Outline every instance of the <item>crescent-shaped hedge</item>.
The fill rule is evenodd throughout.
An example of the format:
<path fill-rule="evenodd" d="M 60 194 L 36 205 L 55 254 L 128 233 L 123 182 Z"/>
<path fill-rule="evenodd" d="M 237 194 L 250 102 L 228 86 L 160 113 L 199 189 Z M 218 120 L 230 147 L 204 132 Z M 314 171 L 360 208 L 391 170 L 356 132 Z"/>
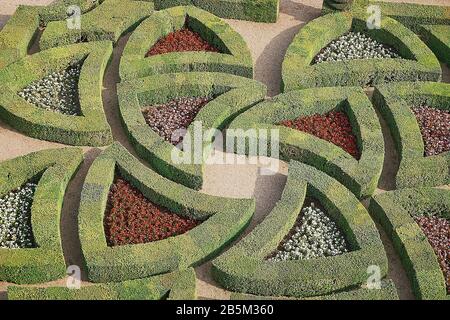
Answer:
<path fill-rule="evenodd" d="M 230 25 L 223 20 L 205 11 L 192 6 L 180 6 L 156 12 L 138 26 L 131 36 L 124 50 L 120 65 L 120 74 L 122 81 L 162 73 L 200 71 L 223 72 L 253 78 L 253 64 L 251 54 L 241 35 L 232 29 Z M 209 52 L 174 52 L 145 57 L 150 48 L 161 38 L 172 32 L 181 29 L 185 24 L 188 16 L 187 24 L 194 31 L 198 33 L 211 44 L 218 48 L 223 53 Z"/>
<path fill-rule="evenodd" d="M 347 187 L 359 198 L 371 196 L 377 186 L 382 170 L 384 158 L 384 142 L 379 121 L 370 101 L 360 87 L 334 88 L 314 88 L 294 91 L 277 96 L 271 100 L 260 103 L 239 116 L 230 124 L 229 129 L 234 129 L 233 136 L 228 129 L 227 135 L 229 139 L 245 135 L 246 131 L 239 133 L 238 129 L 279 129 L 280 158 L 284 160 L 295 160 L 303 162 L 329 174 Z M 309 134 L 301 131 L 276 124 L 284 120 L 288 120 L 317 113 L 322 114 L 331 110 L 339 110 L 345 112 L 352 125 L 353 132 L 357 139 L 358 147 L 361 152 L 361 157 L 359 161 L 338 146 Z"/>
<path fill-rule="evenodd" d="M 354 288 L 367 282 L 367 268 L 373 265 L 379 266 L 381 278 L 386 275 L 388 263 L 384 248 L 374 223 L 365 208 L 348 189 L 332 178 L 312 167 L 292 160 L 289 165 L 288 179 L 280 201 L 264 220 L 243 239 L 234 246 L 213 261 L 213 278 L 228 290 L 259 295 L 295 297 L 306 297 L 330 294 Z M 342 230 L 351 251 L 338 256 L 305 260 L 293 260 L 274 262 L 265 260 L 291 230 L 300 212 L 306 196 L 319 200 L 330 216 Z"/>
<path fill-rule="evenodd" d="M 354 15 L 350 12 L 339 12 L 320 17 L 305 25 L 295 37 L 288 49 L 282 67 L 282 90 L 286 92 L 297 89 L 313 87 L 348 86 L 364 86 L 395 81 L 440 81 L 442 71 L 438 60 L 430 49 L 421 41 L 419 37 L 400 23 L 384 15 L 381 24 L 381 29 L 367 30 L 365 19 Z M 316 64 L 311 64 L 315 56 L 330 42 L 349 31 L 362 31 L 367 33 L 377 41 L 395 47 L 404 59 L 359 59 L 335 62 L 324 62 Z"/>
<path fill-rule="evenodd" d="M 371 200 L 369 209 L 381 224 L 391 239 L 411 282 L 414 294 L 419 299 L 449 299 L 442 270 L 440 268 L 436 255 L 427 238 L 414 220 L 413 216 L 424 214 L 428 216 L 433 214 L 450 220 L 450 191 L 445 189 L 423 188 L 412 188 L 392 191 L 374 196 Z"/>
<path fill-rule="evenodd" d="M 414 114 L 411 109 L 412 106 L 419 106 L 423 104 L 440 109 L 450 111 L 450 84 L 430 82 L 403 82 L 381 86 L 376 86 L 373 99 L 382 116 L 386 121 L 389 127 L 395 143 L 395 147 L 400 157 L 400 164 L 396 179 L 396 184 L 397 188 L 428 186 L 436 186 L 445 185 L 450 183 L 450 152 L 446 152 L 441 154 L 427 157 L 424 156 L 424 144 L 420 128 Z"/>
<path fill-rule="evenodd" d="M 202 187 L 203 163 L 195 164 L 193 152 L 190 158 L 192 160 L 190 164 L 176 164 L 172 159 L 172 150 L 177 147 L 166 141 L 148 126 L 142 114 L 142 108 L 146 106 L 161 104 L 178 97 L 215 96 L 216 98 L 201 109 L 195 119 L 196 123 L 200 121 L 204 131 L 211 129 L 221 129 L 234 117 L 264 99 L 267 90 L 263 84 L 250 79 L 222 73 L 199 73 L 195 72 L 158 75 L 124 82 L 118 85 L 119 106 L 122 122 L 137 153 L 150 164 L 163 176 L 194 189 L 198 189 Z M 213 136 L 203 140 L 205 149 L 212 144 Z M 187 133 L 190 137 L 194 137 L 193 130 L 193 124 L 191 124 Z"/>
<path fill-rule="evenodd" d="M 102 97 L 103 76 L 112 53 L 112 44 L 108 41 L 85 43 L 50 49 L 24 58 L 0 70 L 0 118 L 15 129 L 34 138 L 74 145 L 103 146 L 112 143 L 112 134 L 104 113 Z M 71 116 L 46 110 L 29 103 L 19 96 L 18 92 L 31 83 L 44 77 L 50 73 L 64 69 L 73 62 L 83 62 L 78 87 L 82 116 Z"/>
<path fill-rule="evenodd" d="M 251 199 L 230 199 L 203 194 L 168 180 L 144 165 L 119 144 L 115 143 L 100 155 L 93 163 L 85 180 L 82 192 L 79 213 L 79 232 L 82 251 L 89 280 L 93 282 L 105 282 L 130 280 L 187 268 L 215 255 L 247 226 L 255 210 L 255 201 Z M 109 192 L 116 170 L 151 201 L 181 215 L 206 220 L 198 226 L 184 234 L 158 241 L 143 244 L 108 247 L 106 240 L 103 222 Z"/>
<path fill-rule="evenodd" d="M 64 277 L 66 273 L 66 267 L 60 239 L 60 220 L 64 194 L 68 184 L 83 159 L 82 150 L 77 148 L 66 148 L 62 149 L 53 149 L 36 152 L 0 163 L 0 197 L 19 187 L 31 179 L 40 177 L 33 199 L 31 211 L 31 222 L 36 248 L 16 249 L 0 248 L 0 280 L 21 284 L 30 284 L 49 281 Z"/>
<path fill-rule="evenodd" d="M 419 32 L 422 36 L 423 41 L 427 44 L 439 59 L 448 66 L 450 67 L 450 25 L 422 25 Z"/>

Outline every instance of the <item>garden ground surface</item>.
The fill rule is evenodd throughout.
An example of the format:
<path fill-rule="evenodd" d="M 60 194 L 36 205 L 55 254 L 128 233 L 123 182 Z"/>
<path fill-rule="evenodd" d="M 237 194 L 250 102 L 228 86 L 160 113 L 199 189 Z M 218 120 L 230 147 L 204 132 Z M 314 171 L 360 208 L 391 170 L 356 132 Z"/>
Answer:
<path fill-rule="evenodd" d="M 243 36 L 250 49 L 255 66 L 256 79 L 268 85 L 270 97 L 278 94 L 281 80 L 281 65 L 286 50 L 295 35 L 304 24 L 320 16 L 322 0 L 281 0 L 280 16 L 277 24 L 267 24 L 233 20 L 226 21 Z M 280 163 L 280 169 L 277 174 L 269 176 L 260 175 L 257 165 L 206 165 L 202 192 L 209 194 L 230 197 L 255 197 L 257 206 L 255 215 L 244 235 L 251 231 L 271 210 L 280 197 L 286 180 L 287 163 Z M 81 168 L 69 185 L 64 201 L 62 221 L 62 231 L 63 247 L 67 265 L 81 265 L 81 250 L 79 246 L 77 223 L 77 216 L 82 184 L 92 162 L 102 149 L 85 147 L 85 160 Z M 117 98 L 115 85 L 118 81 L 119 58 L 129 37 L 125 35 L 115 48 L 112 62 L 108 68 L 104 80 L 103 102 L 108 121 L 112 129 L 114 138 L 121 143 L 136 156 L 127 138 L 119 119 Z M 0 161 L 16 157 L 40 150 L 63 146 L 63 145 L 30 138 L 0 122 Z M 394 281 L 401 299 L 412 299 L 413 297 L 408 279 L 392 244 L 384 232 L 380 231 L 389 260 L 389 277 Z M 398 158 L 393 146 L 393 141 L 386 125 L 382 123 L 386 147 L 386 157 L 382 176 L 377 193 L 393 189 L 393 180 L 398 164 Z M 196 268 L 198 281 L 197 288 L 199 298 L 229 299 L 229 293 L 215 284 L 209 272 L 209 262 Z M 47 5 L 53 0 L 1 0 L 0 11 L 0 29 L 19 4 Z M 396 0 L 390 2 L 406 2 L 442 5 L 450 5 L 450 0 Z M 443 81 L 450 82 L 450 70 L 443 65 Z M 6 288 L 8 284 L 0 282 L 0 299 L 6 297 Z M 65 279 L 50 283 L 54 285 L 65 284 Z"/>

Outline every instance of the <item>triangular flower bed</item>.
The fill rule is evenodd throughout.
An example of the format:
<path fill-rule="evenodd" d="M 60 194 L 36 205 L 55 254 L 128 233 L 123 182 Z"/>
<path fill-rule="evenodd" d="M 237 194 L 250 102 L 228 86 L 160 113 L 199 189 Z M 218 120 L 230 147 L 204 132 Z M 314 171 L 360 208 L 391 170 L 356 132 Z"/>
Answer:
<path fill-rule="evenodd" d="M 280 157 L 284 160 L 297 160 L 310 165 L 330 175 L 343 184 L 359 198 L 370 196 L 376 189 L 383 165 L 384 157 L 384 142 L 379 121 L 370 101 L 361 88 L 335 88 L 319 88 L 294 91 L 276 96 L 271 100 L 260 103 L 237 117 L 230 125 L 229 129 L 272 129 L 279 130 L 280 148 Z M 294 126 L 296 122 L 290 119 L 299 119 L 308 120 L 316 118 L 323 120 L 321 115 L 329 114 L 330 112 L 344 114 L 350 122 L 345 124 L 344 130 L 338 125 L 335 129 L 330 125 L 326 128 L 321 124 L 317 125 L 326 132 L 318 134 L 316 128 L 303 128 L 309 123 L 298 123 L 306 132 L 280 125 L 282 123 Z M 341 147 L 312 135 L 317 134 L 321 137 L 330 137 L 331 141 L 339 142 L 344 146 L 351 143 L 351 152 L 356 155 L 356 159 Z M 345 131 L 345 139 L 338 135 Z M 351 137 L 351 141 L 345 141 Z"/>
<path fill-rule="evenodd" d="M 120 64 L 120 75 L 122 80 L 145 77 L 151 75 L 164 73 L 177 72 L 205 71 L 230 73 L 251 78 L 253 77 L 253 64 L 250 52 L 243 38 L 224 21 L 217 17 L 207 12 L 192 6 L 180 6 L 155 13 L 136 28 L 126 45 Z M 204 43 L 208 43 L 209 48 L 215 48 L 219 52 L 182 50 L 181 53 L 171 49 L 167 54 L 160 50 L 155 51 L 163 54 L 149 55 L 153 48 L 178 32 L 186 28 L 198 34 Z M 175 47 L 182 46 L 178 43 Z"/>
<path fill-rule="evenodd" d="M 29 56 L 0 70 L 0 118 L 14 128 L 31 137 L 73 145 L 103 146 L 111 142 L 112 134 L 103 111 L 102 92 L 103 75 L 112 52 L 112 46 L 110 42 L 96 42 L 51 49 Z M 53 77 L 63 69 L 82 63 L 78 85 L 78 97 L 57 97 L 56 102 L 48 97 L 54 96 L 55 84 L 49 81 L 49 75 Z M 65 114 L 51 110 L 56 104 L 61 112 L 67 108 L 65 99 L 79 100 L 79 116 Z M 41 96 L 40 100 L 33 99 L 37 96 Z M 32 95 L 24 95 L 25 90 Z"/>
<path fill-rule="evenodd" d="M 450 109 L 450 85 L 445 83 L 423 82 L 417 83 L 406 82 L 381 86 L 377 86 L 374 93 L 374 101 L 381 114 L 388 124 L 395 143 L 396 149 L 400 157 L 400 164 L 396 179 L 397 188 L 428 186 L 438 186 L 450 183 L 450 173 L 448 169 L 450 165 L 450 151 L 446 151 L 448 147 L 448 124 L 447 120 Z M 425 106 L 428 111 L 423 111 Z M 440 117 L 434 120 L 433 117 Z"/>
<path fill-rule="evenodd" d="M 282 68 L 283 91 L 287 92 L 292 90 L 315 87 L 350 86 L 371 86 L 382 83 L 400 81 L 436 81 L 440 79 L 442 71 L 438 60 L 430 49 L 421 41 L 419 37 L 400 23 L 391 18 L 383 15 L 380 29 L 367 30 L 366 17 L 356 13 L 344 12 L 338 12 L 320 17 L 307 24 L 296 36 L 287 51 Z M 338 57 L 331 57 L 329 62 L 326 55 L 322 56 L 324 48 L 329 44 L 351 31 L 356 32 L 363 32 L 378 42 L 392 48 L 403 60 L 396 57 L 381 59 L 376 58 L 335 61 Z M 369 54 L 371 50 L 366 49 L 358 53 L 351 53 L 350 56 Z M 315 63 L 319 56 L 323 62 Z M 348 54 L 350 49 L 342 49 Z M 355 44 L 349 42 L 350 47 Z"/>
<path fill-rule="evenodd" d="M 392 191 L 377 195 L 371 200 L 369 209 L 381 224 L 393 242 L 396 250 L 400 257 L 403 265 L 411 282 L 413 291 L 417 299 L 450 299 L 450 267 L 448 259 L 449 251 L 449 236 L 448 232 L 450 217 L 450 190 L 425 187 L 423 188 L 410 188 Z"/>
<path fill-rule="evenodd" d="M 229 199 L 203 194 L 173 182 L 161 176 L 141 163 L 122 146 L 116 142 L 95 160 L 88 173 L 83 188 L 79 212 L 79 220 L 80 240 L 88 279 L 93 282 L 121 281 L 146 277 L 189 267 L 196 264 L 217 253 L 246 227 L 255 210 L 255 202 L 251 199 Z M 116 170 L 149 200 L 179 215 L 204 222 L 192 229 L 182 234 L 151 242 L 131 245 L 108 246 L 105 236 L 104 222 L 108 196 Z"/>
<path fill-rule="evenodd" d="M 269 296 L 307 297 L 331 294 L 344 291 L 367 283 L 367 269 L 374 264 L 380 268 L 380 276 L 384 277 L 387 272 L 387 260 L 384 248 L 375 225 L 364 207 L 349 190 L 332 178 L 312 167 L 295 161 L 290 161 L 288 179 L 280 201 L 264 220 L 244 238 L 226 252 L 213 261 L 213 278 L 227 289 L 238 292 Z M 294 260 L 278 261 L 266 259 L 294 225 L 306 197 L 317 198 L 342 232 L 348 245 L 348 252 L 333 256 Z"/>
<path fill-rule="evenodd" d="M 245 78 L 222 73 L 205 72 L 205 73 L 191 72 L 193 73 L 183 73 L 159 75 L 123 82 L 118 85 L 118 90 L 120 114 L 126 130 L 138 154 L 147 161 L 162 175 L 177 182 L 195 189 L 201 188 L 202 184 L 203 159 L 195 160 L 194 155 L 198 150 L 187 149 L 179 152 L 180 159 L 186 157 L 189 161 L 175 164 L 172 157 L 172 153 L 175 147 L 171 142 L 173 129 L 180 127 L 175 115 L 169 109 L 166 115 L 159 113 L 149 119 L 143 112 L 150 106 L 173 105 L 171 101 L 190 98 L 192 102 L 199 100 L 203 103 L 210 99 L 214 98 L 200 109 L 195 116 L 183 117 L 183 123 L 188 118 L 195 121 L 189 124 L 187 132 L 184 136 L 189 136 L 193 146 L 193 132 L 196 123 L 201 124 L 204 136 L 209 129 L 221 129 L 236 116 L 258 102 L 263 100 L 266 94 L 266 87 L 259 82 Z M 205 137 L 203 144 L 204 150 L 210 148 L 213 137 Z"/>
<path fill-rule="evenodd" d="M 60 231 L 60 218 L 64 193 L 69 181 L 76 171 L 83 158 L 81 149 L 67 148 L 41 151 L 0 163 L 0 196 L 3 197 L 29 181 L 37 183 L 32 199 L 31 211 L 29 213 L 33 239 L 31 245 L 23 248 L 0 248 L 0 280 L 10 282 L 22 284 L 36 283 L 49 281 L 64 277 L 66 273 L 65 262 L 61 246 Z"/>

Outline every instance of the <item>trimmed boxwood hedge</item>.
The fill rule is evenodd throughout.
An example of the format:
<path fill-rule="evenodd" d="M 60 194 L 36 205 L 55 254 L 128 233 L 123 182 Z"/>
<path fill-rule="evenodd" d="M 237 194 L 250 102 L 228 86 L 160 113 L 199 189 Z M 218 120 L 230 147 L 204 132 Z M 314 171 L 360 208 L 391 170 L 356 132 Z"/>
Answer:
<path fill-rule="evenodd" d="M 259 104 L 240 115 L 230 124 L 229 129 L 275 129 L 279 129 L 280 157 L 284 160 L 297 160 L 315 167 L 333 177 L 350 189 L 359 198 L 370 196 L 377 186 L 382 170 L 384 158 L 384 143 L 380 123 L 370 101 L 361 88 L 353 87 L 342 88 L 334 87 L 332 88 L 314 88 L 294 91 L 277 96 L 271 100 L 266 101 Z M 357 138 L 358 147 L 361 152 L 361 157 L 359 161 L 338 146 L 307 133 L 276 124 L 284 120 L 288 120 L 317 113 L 323 114 L 332 110 L 339 110 L 345 112 L 352 125 L 353 132 Z M 233 136 L 241 136 L 237 130 Z M 233 138 L 228 130 L 227 138 Z M 245 131 L 240 134 L 246 135 Z M 250 150 L 246 150 L 247 155 Z"/>
<path fill-rule="evenodd" d="M 202 9 L 210 12 L 220 17 L 224 18 L 244 20 L 259 22 L 277 22 L 279 11 L 279 0 L 154 0 L 156 10 L 166 9 L 174 6 L 185 5 L 194 5 Z"/>
<path fill-rule="evenodd" d="M 198 73 L 194 72 L 158 75 L 124 82 L 118 85 L 119 106 L 121 118 L 130 140 L 138 154 L 147 161 L 163 176 L 194 189 L 199 189 L 202 185 L 203 164 L 177 164 L 173 162 L 171 156 L 174 146 L 165 140 L 148 126 L 142 114 L 142 108 L 146 106 L 161 104 L 178 97 L 209 96 L 216 96 L 216 98 L 203 107 L 194 120 L 201 121 L 204 131 L 211 129 L 221 129 L 233 118 L 253 105 L 264 99 L 267 90 L 264 85 L 256 81 L 232 75 L 220 73 Z M 213 137 L 209 137 L 208 141 L 203 140 L 205 150 L 210 147 Z M 194 136 L 193 124 L 188 129 L 190 138 Z"/>
<path fill-rule="evenodd" d="M 355 289 L 348 291 L 340 292 L 328 295 L 313 297 L 304 298 L 299 300 L 397 300 L 399 299 L 395 285 L 391 280 L 386 280 L 382 282 L 382 289 L 375 289 L 361 288 Z M 233 292 L 231 295 L 230 300 L 277 300 L 282 299 L 293 300 L 297 300 L 300 298 L 275 297 L 263 296 L 259 296 L 242 293 Z"/>
<path fill-rule="evenodd" d="M 368 277 L 367 270 L 369 266 L 375 265 L 380 267 L 381 277 L 386 275 L 388 262 L 376 227 L 365 208 L 348 189 L 332 178 L 314 168 L 295 161 L 290 161 L 288 179 L 280 201 L 276 205 L 263 222 L 256 226 L 252 232 L 222 255 L 214 260 L 212 272 L 215 280 L 227 289 L 238 292 L 272 296 L 305 297 L 329 294 L 351 289 L 367 282 Z M 338 256 L 306 260 L 271 262 L 265 259 L 278 245 L 293 226 L 302 208 L 305 196 L 319 200 L 329 215 L 338 225 L 344 234 L 351 251 Z"/>
<path fill-rule="evenodd" d="M 450 25 L 425 25 L 421 27 L 419 32 L 422 36 L 423 41 L 427 44 L 439 59 L 448 66 L 450 67 Z"/>
<path fill-rule="evenodd" d="M 383 117 L 386 121 L 389 127 L 395 143 L 395 146 L 400 158 L 400 166 L 396 178 L 396 184 L 397 188 L 425 186 L 438 186 L 450 183 L 450 152 L 446 152 L 439 155 L 424 157 L 424 144 L 418 123 L 414 114 L 411 110 L 411 106 L 419 106 L 423 104 L 440 109 L 450 111 L 450 84 L 429 82 L 402 82 L 400 83 L 392 84 L 376 87 L 373 97 L 374 102 Z"/>
<path fill-rule="evenodd" d="M 83 286 L 79 289 L 71 289 L 64 287 L 28 287 L 10 286 L 8 289 L 8 300 L 159 300 L 163 299 L 174 300 L 192 300 L 196 299 L 196 278 L 194 270 L 191 268 L 187 270 L 136 280 L 132 280 L 116 283 L 95 284 Z"/>
<path fill-rule="evenodd" d="M 374 196 L 371 200 L 369 209 L 374 217 L 379 221 L 393 242 L 396 250 L 400 257 L 412 284 L 413 292 L 418 299 L 449 299 L 446 289 L 444 276 L 433 249 L 425 235 L 413 219 L 415 215 L 436 215 L 450 220 L 450 190 L 429 188 L 424 188 L 415 188 L 392 191 Z"/>
<path fill-rule="evenodd" d="M 205 11 L 192 6 L 181 6 L 157 12 L 143 22 L 132 34 L 124 50 L 120 65 L 120 75 L 122 80 L 138 78 L 161 73 L 199 71 L 224 72 L 253 78 L 253 64 L 251 54 L 241 35 L 235 31 L 223 20 Z M 187 16 L 187 25 L 194 31 L 198 32 L 203 38 L 216 47 L 223 53 L 209 52 L 175 52 L 145 57 L 150 48 L 161 38 L 174 31 L 181 29 L 185 24 Z"/>
<path fill-rule="evenodd" d="M 296 89 L 314 87 L 343 86 L 350 86 L 354 85 L 365 86 L 394 81 L 440 81 L 442 72 L 439 62 L 430 49 L 411 31 L 395 20 L 383 15 L 381 29 L 367 30 L 365 19 L 348 12 L 340 12 L 326 15 L 313 20 L 300 30 L 289 47 L 282 65 L 282 90 L 289 91 Z M 404 59 L 359 59 L 336 62 L 324 62 L 312 65 L 314 57 L 330 42 L 349 31 L 358 31 L 365 32 L 378 41 L 396 48 Z"/>
<path fill-rule="evenodd" d="M 40 151 L 0 163 L 0 197 L 21 186 L 30 180 L 40 177 L 34 196 L 31 211 L 31 222 L 36 248 L 12 249 L 0 248 L 0 280 L 10 282 L 22 284 L 29 284 L 49 281 L 64 277 L 66 273 L 65 262 L 61 246 L 60 231 L 60 216 L 66 187 L 83 159 L 82 150 L 77 148 L 66 148 Z"/>
<path fill-rule="evenodd" d="M 88 173 L 83 187 L 79 212 L 79 229 L 81 246 L 88 277 L 93 282 L 102 282 L 119 281 L 140 278 L 186 268 L 195 265 L 216 254 L 246 227 L 255 210 L 255 201 L 251 199 L 230 199 L 203 194 L 173 182 L 161 176 L 144 165 L 119 144 L 115 143 L 95 160 Z M 109 190 L 113 182 L 115 170 L 119 171 L 121 175 L 153 202 L 178 214 L 206 221 L 186 233 L 159 241 L 142 244 L 107 247 L 103 222 Z"/>
<path fill-rule="evenodd" d="M 128 0 L 105 0 L 101 5 L 81 16 L 81 29 L 69 29 L 65 20 L 49 22 L 40 40 L 40 48 L 43 49 L 80 42 L 107 40 L 115 42 L 124 34 L 132 29 L 147 17 L 153 13 L 153 3 L 151 2 Z"/>
<path fill-rule="evenodd" d="M 112 134 L 104 113 L 102 98 L 103 75 L 112 53 L 112 44 L 108 41 L 85 43 L 50 49 L 24 58 L 0 70 L 0 118 L 18 131 L 35 138 L 73 145 L 103 146 L 112 143 Z M 78 87 L 82 116 L 70 116 L 37 107 L 27 102 L 19 96 L 18 92 L 31 83 L 48 75 L 49 73 L 67 68 L 71 63 L 83 61 Z"/>
<path fill-rule="evenodd" d="M 68 17 L 67 11 L 70 6 L 77 6 L 81 9 L 81 13 L 84 14 L 94 9 L 99 5 L 105 1 L 103 0 L 95 0 L 91 1 L 81 0 L 54 0 L 51 4 L 47 6 L 43 6 L 35 7 L 39 10 L 39 14 L 40 20 L 42 25 L 45 25 L 51 21 L 64 20 Z"/>

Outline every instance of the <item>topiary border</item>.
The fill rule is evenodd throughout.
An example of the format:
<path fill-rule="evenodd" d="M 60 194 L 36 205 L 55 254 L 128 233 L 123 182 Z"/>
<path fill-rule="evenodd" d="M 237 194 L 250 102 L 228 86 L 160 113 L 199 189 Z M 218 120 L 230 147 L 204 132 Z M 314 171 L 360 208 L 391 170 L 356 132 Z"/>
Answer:
<path fill-rule="evenodd" d="M 442 72 L 441 67 L 438 60 L 427 46 L 421 41 L 419 37 L 395 20 L 383 15 L 380 29 L 367 30 L 365 19 L 348 12 L 340 12 L 326 15 L 313 20 L 300 30 L 289 47 L 282 65 L 282 88 L 284 92 L 302 88 L 340 86 L 364 86 L 395 81 L 440 81 Z M 314 58 L 327 44 L 350 30 L 367 32 L 370 36 L 379 41 L 396 48 L 405 59 L 360 59 L 336 62 L 327 62 L 311 65 Z"/>
<path fill-rule="evenodd" d="M 253 79 L 253 66 L 252 57 L 247 45 L 240 34 L 235 31 L 223 20 L 205 11 L 192 6 L 180 6 L 157 12 L 143 22 L 132 34 L 124 50 L 120 65 L 120 76 L 122 80 L 145 77 L 151 75 L 163 73 L 199 71 L 221 72 L 235 74 Z M 150 48 L 161 38 L 174 31 L 184 27 L 187 16 L 189 27 L 200 34 L 205 39 L 225 53 L 207 52 L 175 52 L 152 56 L 146 58 L 145 56 Z"/>
<path fill-rule="evenodd" d="M 84 14 L 80 17 L 81 29 L 68 29 L 66 20 L 54 21 L 49 22 L 40 40 L 40 48 L 43 50 L 53 47 L 66 45 L 81 42 L 105 40 L 109 40 L 116 43 L 121 36 L 137 26 L 142 21 L 153 13 L 153 3 L 151 2 L 128 0 L 105 0 L 102 4 L 96 7 L 92 10 Z"/>
<path fill-rule="evenodd" d="M 69 182 L 83 160 L 82 150 L 77 148 L 65 148 L 63 149 L 53 149 L 36 152 L 0 163 L 0 197 L 21 186 L 28 181 L 41 175 L 34 196 L 31 211 L 31 222 L 36 248 L 18 249 L 12 249 L 0 248 L 0 280 L 10 282 L 22 284 L 30 284 L 49 281 L 64 277 L 67 273 L 60 238 L 60 219 L 64 194 Z"/>
<path fill-rule="evenodd" d="M 105 41 L 73 45 L 47 50 L 25 58 L 0 70 L 0 118 L 15 129 L 34 138 L 74 145 L 103 146 L 112 143 L 112 134 L 104 113 L 102 97 L 103 76 L 112 53 L 112 43 Z M 79 94 L 82 116 L 70 116 L 46 110 L 35 106 L 27 102 L 17 94 L 21 90 L 26 86 L 53 71 L 58 71 L 68 66 L 71 62 L 84 60 L 79 81 Z"/>
<path fill-rule="evenodd" d="M 10 286 L 8 289 L 8 300 L 160 300 L 164 299 L 173 300 L 196 300 L 196 280 L 195 271 L 191 268 L 186 270 L 137 280 L 132 280 L 116 283 L 95 284 L 81 287 L 80 289 L 71 289 L 64 287 L 28 287 Z"/>
<path fill-rule="evenodd" d="M 170 181 L 144 166 L 123 147 L 116 142 L 95 160 L 88 173 L 83 187 L 79 212 L 79 228 L 80 240 L 88 277 L 93 282 L 102 282 L 119 281 L 140 278 L 186 268 L 195 265 L 216 254 L 246 227 L 256 209 L 254 199 L 230 199 L 203 194 Z M 182 215 L 200 219 L 208 219 L 200 225 L 184 234 L 159 241 L 144 244 L 107 247 L 103 222 L 108 195 L 116 169 L 148 198 L 155 203 Z"/>
<path fill-rule="evenodd" d="M 422 25 L 419 32 L 422 36 L 423 41 L 424 41 L 441 61 L 450 67 L 450 25 Z"/>
<path fill-rule="evenodd" d="M 438 214 L 450 220 L 450 190 L 427 188 L 399 189 L 374 196 L 371 200 L 369 209 L 375 217 L 381 224 L 391 239 L 411 282 L 414 294 L 419 299 L 449 299 L 446 289 L 444 277 L 433 249 L 424 234 L 411 215 L 418 214 Z"/>
<path fill-rule="evenodd" d="M 121 118 L 130 140 L 139 156 L 143 158 L 163 176 L 179 183 L 195 189 L 202 188 L 203 163 L 199 164 L 176 164 L 172 159 L 172 152 L 176 147 L 166 141 L 148 126 L 142 114 L 142 106 L 160 104 L 168 101 L 177 97 L 194 96 L 219 96 L 205 106 L 196 117 L 194 121 L 201 121 L 204 130 L 215 129 L 221 129 L 238 114 L 264 99 L 267 89 L 263 84 L 250 79 L 222 73 L 179 73 L 152 76 L 145 78 L 124 82 L 118 85 L 119 107 Z M 214 137 L 210 136 L 208 141 L 203 140 L 205 149 L 210 146 Z M 193 137 L 194 124 L 190 124 L 188 136 Z"/>
<path fill-rule="evenodd" d="M 367 211 L 348 189 L 332 178 L 314 168 L 292 160 L 289 165 L 288 180 L 280 200 L 266 218 L 248 235 L 225 253 L 214 260 L 212 272 L 214 279 L 227 289 L 244 293 L 272 296 L 305 297 L 330 294 L 347 290 L 366 283 L 368 277 L 367 268 L 372 265 L 380 266 L 381 277 L 385 277 L 387 270 L 387 258 L 377 230 Z M 278 245 L 293 226 L 301 210 L 305 196 L 312 197 L 319 200 L 343 232 L 352 251 L 338 256 L 307 260 L 270 262 L 265 259 Z"/>
<path fill-rule="evenodd" d="M 225 18 L 251 21 L 258 22 L 275 23 L 278 18 L 280 4 L 278 0 L 154 0 L 156 10 L 166 9 L 174 6 L 185 5 L 194 5 L 202 9 L 210 12 L 220 17 Z"/>
<path fill-rule="evenodd" d="M 240 115 L 230 124 L 229 129 L 236 129 L 235 136 L 240 137 L 238 129 L 279 129 L 280 158 L 284 160 L 297 160 L 317 168 L 333 177 L 350 189 L 359 198 L 370 196 L 376 188 L 381 174 L 384 160 L 384 142 L 379 121 L 370 101 L 361 88 L 355 87 L 316 88 L 294 91 L 277 96 L 271 100 L 259 104 Z M 286 120 L 317 113 L 322 114 L 334 109 L 341 110 L 345 112 L 349 118 L 358 143 L 359 150 L 363 150 L 359 161 L 338 146 L 309 134 L 301 131 L 274 124 Z M 234 138 L 228 129 L 227 138 Z M 240 134 L 246 135 L 245 131 Z"/>
<path fill-rule="evenodd" d="M 410 109 L 410 106 L 424 103 L 437 108 L 450 111 L 450 84 L 429 82 L 416 83 L 414 82 L 403 82 L 401 83 L 391 84 L 384 86 L 377 86 L 374 91 L 373 100 L 389 127 L 395 143 L 395 146 L 400 158 L 400 166 L 396 178 L 396 184 L 397 188 L 428 186 L 438 186 L 450 183 L 450 152 L 446 152 L 442 154 L 428 157 L 424 157 L 424 144 L 420 129 L 415 116 Z"/>

